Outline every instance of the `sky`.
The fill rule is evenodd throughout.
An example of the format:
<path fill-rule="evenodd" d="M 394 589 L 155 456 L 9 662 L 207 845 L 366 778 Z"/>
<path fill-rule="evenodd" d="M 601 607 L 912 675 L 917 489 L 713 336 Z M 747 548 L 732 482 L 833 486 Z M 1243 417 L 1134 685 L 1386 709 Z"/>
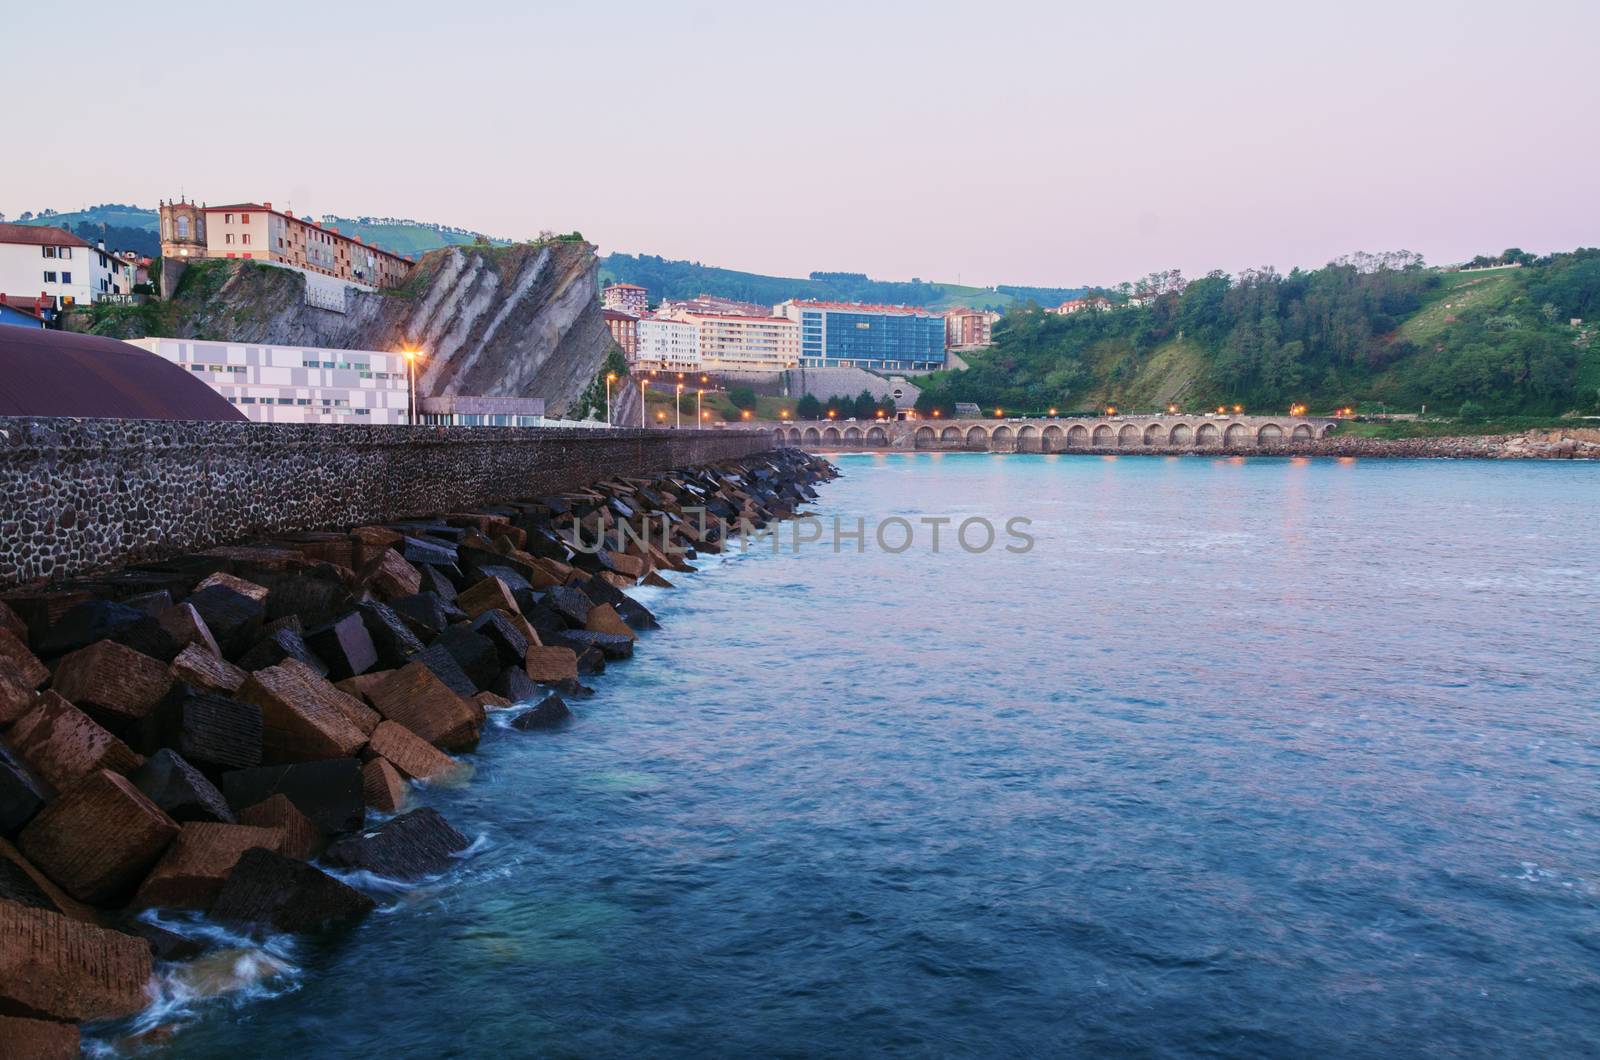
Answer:
<path fill-rule="evenodd" d="M 1204 3 L 943 2 L 675 3 L 670 0 L 280 3 L 237 7 L 173 0 L 154 7 L 91 1 L 65 27 L 47 4 L 9 12 L 0 81 L 12 110 L 50 117 L 10 128 L 0 167 L 0 212 L 74 209 L 105 201 L 149 205 L 181 194 L 208 202 L 268 200 L 299 213 L 412 217 L 514 238 L 577 229 L 607 252 L 647 253 L 766 273 L 865 272 L 877 278 L 1067 286 L 1120 283 L 1154 270 L 1314 266 L 1355 250 L 1413 249 L 1439 265 L 1514 246 L 1538 253 L 1600 243 L 1600 3 L 1587 0 Z M 64 48 L 99 65 L 63 65 Z"/>

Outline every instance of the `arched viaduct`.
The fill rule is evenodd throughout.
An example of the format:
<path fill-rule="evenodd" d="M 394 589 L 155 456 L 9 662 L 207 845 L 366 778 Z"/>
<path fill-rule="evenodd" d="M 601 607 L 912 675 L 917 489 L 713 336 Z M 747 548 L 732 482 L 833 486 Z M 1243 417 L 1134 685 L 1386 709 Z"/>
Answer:
<path fill-rule="evenodd" d="M 926 420 L 875 422 L 822 422 L 752 427 L 770 433 L 776 443 L 810 449 L 853 448 L 896 450 L 1016 452 L 1230 452 L 1291 447 L 1326 439 L 1337 427 L 1337 420 L 1320 418 L 1253 416 L 1153 416 L 1147 417 L 1059 419 Z"/>

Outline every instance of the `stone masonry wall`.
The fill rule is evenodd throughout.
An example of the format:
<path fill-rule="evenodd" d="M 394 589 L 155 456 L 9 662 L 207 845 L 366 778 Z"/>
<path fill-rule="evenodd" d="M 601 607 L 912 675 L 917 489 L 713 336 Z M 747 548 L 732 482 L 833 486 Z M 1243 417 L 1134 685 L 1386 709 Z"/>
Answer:
<path fill-rule="evenodd" d="M 575 488 L 604 478 L 741 457 L 771 448 L 768 436 L 753 432 L 314 425 L 118 420 L 0 418 L 0 588 L 76 575 L 265 535 L 327 528 L 475 507 Z"/>

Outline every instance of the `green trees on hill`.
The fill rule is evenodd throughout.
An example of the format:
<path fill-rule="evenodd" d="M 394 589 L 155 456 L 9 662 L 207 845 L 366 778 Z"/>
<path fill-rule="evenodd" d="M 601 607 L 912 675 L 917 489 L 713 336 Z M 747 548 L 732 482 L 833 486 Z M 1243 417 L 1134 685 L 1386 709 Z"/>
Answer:
<path fill-rule="evenodd" d="M 1165 386 L 1191 408 L 1236 402 L 1255 407 L 1283 407 L 1300 400 L 1328 406 L 1373 400 L 1403 407 L 1457 408 L 1469 400 L 1492 412 L 1549 414 L 1596 404 L 1585 380 L 1600 374 L 1600 348 L 1569 320 L 1600 316 L 1600 250 L 1578 250 L 1482 277 L 1425 269 L 1414 255 L 1358 255 L 1313 271 L 1252 270 L 1233 277 L 1219 272 L 1152 297 L 1143 307 L 1055 316 L 1033 308 L 1012 311 L 996 326 L 994 348 L 968 356 L 970 371 L 930 376 L 922 403 L 929 411 L 961 401 L 1033 411 L 1088 408 L 1104 400 L 1121 405 L 1147 402 L 1163 388 L 1150 381 L 1182 358 L 1192 374 Z"/>

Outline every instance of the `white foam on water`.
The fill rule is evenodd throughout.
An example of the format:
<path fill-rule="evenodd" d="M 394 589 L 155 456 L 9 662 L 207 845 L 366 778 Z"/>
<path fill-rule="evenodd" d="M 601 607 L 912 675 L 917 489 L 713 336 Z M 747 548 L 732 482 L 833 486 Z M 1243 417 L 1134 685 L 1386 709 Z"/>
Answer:
<path fill-rule="evenodd" d="M 304 971 L 294 960 L 294 939 L 288 935 L 273 935 L 257 941 L 194 914 L 163 915 L 148 909 L 138 919 L 189 940 L 210 944 L 216 947 L 192 960 L 158 962 L 149 985 L 150 1005 L 132 1018 L 85 1034 L 82 1045 L 85 1053 L 93 1057 L 119 1057 L 139 1053 L 181 1031 L 220 1005 L 236 1009 L 298 991 L 304 982 Z"/>

